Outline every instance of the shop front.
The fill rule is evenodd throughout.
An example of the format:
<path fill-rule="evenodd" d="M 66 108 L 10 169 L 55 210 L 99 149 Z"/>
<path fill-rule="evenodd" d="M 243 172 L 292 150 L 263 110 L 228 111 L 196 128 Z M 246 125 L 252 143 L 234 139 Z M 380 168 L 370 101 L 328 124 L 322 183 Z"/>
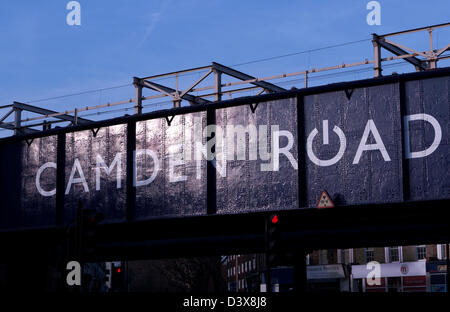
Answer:
<path fill-rule="evenodd" d="M 328 265 L 313 265 L 307 266 L 307 273 L 308 287 L 309 291 L 314 292 L 330 292 L 349 291 L 349 284 L 345 268 L 342 264 L 332 264 Z"/>
<path fill-rule="evenodd" d="M 427 273 L 429 277 L 429 290 L 432 292 L 446 292 L 446 276 L 447 266 L 446 261 L 432 261 L 428 263 L 427 264 Z"/>
<path fill-rule="evenodd" d="M 427 285 L 426 262 L 422 261 L 418 261 L 414 262 L 392 263 L 385 263 L 379 264 L 379 274 L 378 279 L 371 279 L 376 276 L 374 266 L 360 265 L 353 265 L 351 279 L 352 279 L 353 291 L 357 291 L 355 285 L 359 285 L 359 291 L 368 292 L 423 292 L 427 291 Z"/>

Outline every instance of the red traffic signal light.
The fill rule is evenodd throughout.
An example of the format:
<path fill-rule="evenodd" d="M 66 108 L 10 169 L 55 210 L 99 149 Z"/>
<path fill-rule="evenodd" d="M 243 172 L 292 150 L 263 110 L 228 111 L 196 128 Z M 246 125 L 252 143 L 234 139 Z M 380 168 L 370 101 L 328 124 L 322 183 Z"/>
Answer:
<path fill-rule="evenodd" d="M 111 282 L 111 287 L 113 291 L 119 291 L 123 290 L 124 284 L 124 274 L 122 274 L 122 271 L 120 266 L 116 266 L 113 262 L 112 266 L 111 271 L 112 269 Z"/>
<path fill-rule="evenodd" d="M 267 259 L 266 259 L 268 267 L 272 267 L 277 266 L 280 259 L 281 245 L 281 235 L 280 220 L 278 214 L 270 214 L 266 220 L 266 255 Z"/>
<path fill-rule="evenodd" d="M 84 213 L 89 222 L 87 223 L 95 225 L 103 221 L 104 217 L 103 213 L 99 212 L 94 211 L 96 210 L 89 209 L 85 209 Z"/>
<path fill-rule="evenodd" d="M 277 215 L 275 214 L 276 215 L 272 215 L 270 219 L 272 224 L 274 224 L 278 223 L 279 219 Z"/>

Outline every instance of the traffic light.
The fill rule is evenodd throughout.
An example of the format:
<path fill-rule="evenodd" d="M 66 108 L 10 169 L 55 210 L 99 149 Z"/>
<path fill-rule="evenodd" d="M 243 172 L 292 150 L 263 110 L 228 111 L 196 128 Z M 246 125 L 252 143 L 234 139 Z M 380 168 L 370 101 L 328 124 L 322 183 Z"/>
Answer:
<path fill-rule="evenodd" d="M 77 215 L 76 231 L 77 235 L 77 240 L 76 249 L 79 259 L 84 260 L 87 258 L 91 258 L 95 255 L 96 251 L 97 243 L 97 228 L 99 223 L 104 219 L 104 215 L 100 212 L 93 209 L 82 209 L 81 203 L 79 205 Z"/>
<path fill-rule="evenodd" d="M 123 272 L 121 266 L 116 264 L 112 263 L 111 270 L 111 287 L 112 291 L 118 291 L 122 290 L 123 284 Z"/>
<path fill-rule="evenodd" d="M 280 261 L 281 243 L 281 239 L 280 220 L 278 214 L 273 214 L 269 216 L 266 222 L 266 247 L 267 267 L 273 267 L 279 265 Z"/>
<path fill-rule="evenodd" d="M 91 256 L 95 255 L 96 251 L 97 243 L 97 225 L 104 219 L 104 215 L 102 213 L 98 212 L 93 209 L 84 209 L 83 212 L 83 230 L 82 247 L 83 255 L 87 256 Z"/>

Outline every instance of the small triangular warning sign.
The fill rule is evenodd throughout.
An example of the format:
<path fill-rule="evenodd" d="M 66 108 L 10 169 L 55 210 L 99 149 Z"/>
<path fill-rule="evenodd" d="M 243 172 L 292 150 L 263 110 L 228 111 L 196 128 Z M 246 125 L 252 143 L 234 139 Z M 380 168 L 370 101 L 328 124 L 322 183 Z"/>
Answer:
<path fill-rule="evenodd" d="M 327 190 L 323 190 L 320 195 L 319 199 L 317 203 L 316 208 L 320 209 L 325 208 L 333 208 L 335 207 L 330 197 L 326 191 Z"/>

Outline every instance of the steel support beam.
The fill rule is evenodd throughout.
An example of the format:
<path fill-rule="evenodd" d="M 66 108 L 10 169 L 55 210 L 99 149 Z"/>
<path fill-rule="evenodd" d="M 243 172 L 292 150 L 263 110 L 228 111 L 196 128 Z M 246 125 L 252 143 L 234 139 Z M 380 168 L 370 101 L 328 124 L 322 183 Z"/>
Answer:
<path fill-rule="evenodd" d="M 242 80 L 248 80 L 257 79 L 254 77 L 236 70 L 217 63 L 213 62 L 212 67 L 216 70 L 233 77 Z M 270 83 L 263 81 L 256 81 L 250 83 L 268 90 L 272 92 L 279 92 L 286 91 L 286 89 L 282 88 L 271 83 Z"/>
<path fill-rule="evenodd" d="M 402 49 L 390 43 L 386 42 L 384 38 L 379 36 L 375 34 L 373 34 L 373 39 L 377 44 L 377 45 L 382 47 L 388 51 L 398 56 L 405 55 L 409 54 L 408 53 Z M 424 62 L 415 57 L 406 57 L 405 60 L 415 66 L 415 67 L 417 71 L 422 71 L 427 69 L 427 67 L 424 63 Z M 375 62 L 376 64 L 376 60 L 375 58 Z"/>
<path fill-rule="evenodd" d="M 215 91 L 215 101 L 221 101 L 222 97 L 222 90 L 221 85 L 222 87 L 221 71 L 215 69 L 214 71 Z"/>
<path fill-rule="evenodd" d="M 16 129 L 15 126 L 11 125 L 12 124 L 0 122 L 0 127 L 6 129 L 11 130 L 15 132 L 15 134 L 21 134 L 19 133 L 27 134 L 40 132 L 37 130 L 24 127 L 20 129 Z"/>
<path fill-rule="evenodd" d="M 381 57 L 381 48 L 378 41 L 378 36 L 377 38 L 375 34 L 373 34 L 373 38 L 372 42 L 374 49 L 374 76 L 375 78 L 380 77 L 382 76 Z M 306 78 L 307 76 L 305 74 L 305 88 L 306 86 Z"/>
<path fill-rule="evenodd" d="M 165 94 L 172 97 L 175 101 L 177 101 L 181 99 L 197 104 L 204 104 L 211 103 L 211 101 L 198 97 L 188 94 L 184 94 L 182 97 L 175 89 L 158 84 L 154 82 L 151 82 L 140 78 L 139 82 L 141 86 L 146 87 Z"/>
<path fill-rule="evenodd" d="M 12 104 L 14 108 L 31 112 L 43 115 L 47 115 L 56 114 L 57 112 L 23 103 L 17 102 L 16 101 Z M 73 116 L 65 114 L 62 115 L 58 115 L 53 117 L 55 118 L 68 121 L 69 121 L 75 124 L 87 124 L 93 122 L 90 120 L 78 117 L 76 118 Z"/>
<path fill-rule="evenodd" d="M 138 78 L 134 77 L 134 81 L 133 84 L 135 88 L 135 114 L 141 114 L 142 112 L 142 85 L 139 83 Z"/>
<path fill-rule="evenodd" d="M 0 122 L 2 122 L 14 112 L 14 108 L 13 108 L 5 114 L 1 119 L 0 117 Z"/>
<path fill-rule="evenodd" d="M 210 74 L 211 74 L 213 70 L 211 69 L 201 77 L 195 82 L 187 89 L 181 93 L 180 97 L 182 97 L 189 92 L 196 86 L 206 78 Z"/>
<path fill-rule="evenodd" d="M 15 120 L 14 127 L 14 135 L 16 135 L 20 134 L 21 122 L 21 115 L 22 109 L 15 107 L 14 108 L 14 116 Z"/>

